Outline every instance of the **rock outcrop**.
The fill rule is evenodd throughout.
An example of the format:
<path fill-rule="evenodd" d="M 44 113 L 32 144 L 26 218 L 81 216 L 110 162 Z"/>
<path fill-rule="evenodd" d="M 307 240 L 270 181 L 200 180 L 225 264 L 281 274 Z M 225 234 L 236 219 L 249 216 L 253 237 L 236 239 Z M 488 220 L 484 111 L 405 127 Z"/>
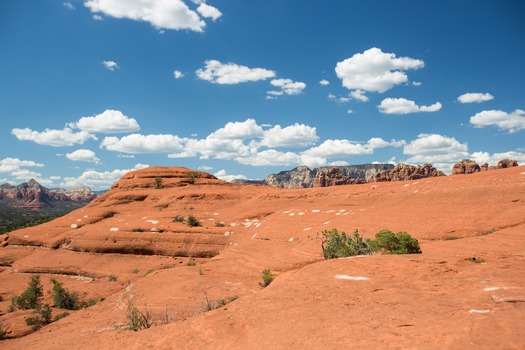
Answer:
<path fill-rule="evenodd" d="M 362 165 L 338 166 L 329 166 L 311 169 L 306 166 L 301 166 L 289 171 L 283 171 L 277 174 L 272 174 L 267 177 L 266 184 L 276 187 L 285 188 L 300 188 L 323 187 L 337 185 L 342 185 L 368 182 L 374 176 L 379 172 L 393 168 L 393 164 L 360 164 Z"/>
<path fill-rule="evenodd" d="M 59 189 L 48 189 L 42 186 L 36 180 L 32 179 L 17 186 L 6 184 L 0 186 L 0 200 L 11 207 L 24 208 L 39 208 L 60 206 L 61 203 L 68 202 L 68 204 L 72 202 L 78 202 L 81 206 L 86 204 L 98 196 L 90 190 L 90 188 L 85 186 L 69 190 Z"/>
<path fill-rule="evenodd" d="M 454 164 L 451 175 L 470 174 L 481 171 L 481 169 L 479 165 L 475 161 L 468 159 L 464 159 Z"/>
<path fill-rule="evenodd" d="M 513 167 L 518 166 L 518 164 L 517 160 L 503 159 L 504 160 L 500 160 L 497 165 L 497 169 L 500 169 Z"/>
<path fill-rule="evenodd" d="M 406 164 L 399 163 L 391 170 L 387 170 L 379 172 L 373 176 L 370 180 L 370 182 L 382 182 L 401 181 L 414 180 L 424 178 L 442 176 L 444 175 L 443 172 L 438 170 L 430 164 L 424 164 L 423 166 L 417 165 L 417 166 Z"/>

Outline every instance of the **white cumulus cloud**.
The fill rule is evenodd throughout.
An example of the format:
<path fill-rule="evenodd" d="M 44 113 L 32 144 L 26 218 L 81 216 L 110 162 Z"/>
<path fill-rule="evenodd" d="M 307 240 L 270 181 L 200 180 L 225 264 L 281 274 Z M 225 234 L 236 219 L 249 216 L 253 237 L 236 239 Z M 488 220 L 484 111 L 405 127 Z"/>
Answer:
<path fill-rule="evenodd" d="M 331 83 L 327 80 L 325 79 L 321 79 L 323 80 L 319 81 L 319 84 L 325 86 L 330 84 Z"/>
<path fill-rule="evenodd" d="M 71 153 L 67 153 L 66 156 L 69 159 L 75 161 L 80 161 L 98 163 L 101 159 L 97 158 L 95 152 L 92 151 L 87 149 L 79 149 Z"/>
<path fill-rule="evenodd" d="M 183 77 L 184 77 L 184 75 L 181 71 L 177 70 L 174 70 L 173 73 L 173 75 L 175 79 L 179 79 Z"/>
<path fill-rule="evenodd" d="M 439 111 L 442 107 L 441 103 L 437 102 L 429 106 L 418 106 L 414 101 L 408 100 L 404 98 L 387 98 L 381 101 L 378 107 L 381 113 L 390 114 L 406 114 L 420 112 L 434 112 Z"/>
<path fill-rule="evenodd" d="M 470 123 L 477 127 L 481 128 L 488 126 L 497 126 L 501 130 L 505 130 L 511 133 L 515 133 L 521 130 L 525 129 L 525 111 L 518 109 L 513 112 L 509 113 L 499 110 L 486 110 L 478 113 L 470 118 Z"/>
<path fill-rule="evenodd" d="M 72 146 L 76 144 L 82 144 L 90 139 L 98 140 L 95 136 L 86 131 L 75 132 L 70 128 L 65 128 L 62 130 L 46 129 L 42 132 L 34 131 L 28 128 L 15 128 L 10 132 L 21 141 L 32 141 L 38 144 L 56 147 L 67 146 Z"/>
<path fill-rule="evenodd" d="M 365 95 L 363 90 L 354 90 L 350 92 L 350 96 L 355 99 L 364 102 L 366 102 L 370 99 Z"/>
<path fill-rule="evenodd" d="M 96 133 L 116 133 L 131 132 L 140 130 L 140 127 L 136 120 L 125 115 L 121 111 L 115 110 L 107 110 L 95 116 L 85 117 L 80 118 L 78 122 L 70 124 L 71 127 L 75 127 L 81 130 Z"/>
<path fill-rule="evenodd" d="M 70 10 L 74 10 L 76 9 L 74 5 L 71 2 L 67 1 L 68 2 L 63 2 L 62 5 L 68 9 Z"/>
<path fill-rule="evenodd" d="M 348 89 L 382 93 L 397 85 L 408 82 L 408 77 L 405 71 L 407 70 L 423 68 L 424 64 L 422 60 L 415 59 L 408 57 L 398 57 L 393 53 L 385 53 L 379 48 L 374 47 L 363 52 L 355 54 L 351 57 L 336 64 L 335 71 L 337 75 L 342 81 L 342 85 Z"/>
<path fill-rule="evenodd" d="M 201 3 L 197 9 L 197 11 L 201 16 L 206 18 L 210 18 L 214 21 L 215 21 L 222 16 L 222 12 L 216 8 L 207 4 L 203 2 L 204 3 Z"/>
<path fill-rule="evenodd" d="M 303 152 L 304 155 L 326 158 L 343 156 L 356 155 L 372 154 L 373 150 L 365 145 L 352 141 L 341 139 L 343 140 L 335 140 L 329 139 L 324 141 L 321 145 L 309 149 Z"/>
<path fill-rule="evenodd" d="M 487 163 L 490 165 L 497 165 L 498 162 L 503 159 L 508 159 L 517 160 L 520 165 L 523 165 L 525 162 L 525 153 L 514 151 L 504 152 L 491 154 L 487 152 L 476 152 L 472 153 L 471 158 L 480 164 Z"/>
<path fill-rule="evenodd" d="M 8 157 L 0 160 L 0 173 L 11 173 L 19 171 L 24 167 L 42 167 L 45 165 L 44 164 L 26 160 L 21 160 L 17 158 L 12 158 Z"/>
<path fill-rule="evenodd" d="M 164 134 L 150 135 L 132 134 L 123 137 L 119 139 L 118 137 L 105 137 L 100 146 L 103 149 L 120 152 L 127 153 L 141 154 L 148 153 L 162 153 L 179 152 L 184 149 L 183 145 L 184 139 L 174 135 Z"/>
<path fill-rule="evenodd" d="M 457 100 L 461 103 L 479 103 L 492 100 L 495 98 L 489 93 L 465 93 L 457 98 Z"/>
<path fill-rule="evenodd" d="M 213 175 L 220 179 L 227 182 L 230 182 L 236 179 L 241 179 L 245 180 L 248 178 L 244 175 L 236 175 L 228 174 L 226 170 L 224 169 L 222 169 L 217 172 Z"/>
<path fill-rule="evenodd" d="M 119 68 L 118 64 L 116 62 L 112 61 L 102 61 L 102 63 L 106 69 L 111 70 L 109 71 L 114 71 L 114 70 Z"/>
<path fill-rule="evenodd" d="M 143 21 L 149 23 L 158 29 L 185 30 L 189 30 L 197 32 L 203 32 L 206 24 L 200 17 L 198 13 L 192 10 L 181 0 L 150 0 L 146 1 L 142 0 L 132 0 L 128 1 L 116 0 L 88 0 L 83 4 L 96 14 L 101 13 L 105 15 L 121 19 L 125 18 L 138 21 Z"/>
<path fill-rule="evenodd" d="M 257 152 L 257 153 L 247 157 L 240 157 L 236 159 L 239 163 L 247 165 L 256 166 L 293 166 L 301 164 L 301 156 L 293 152 L 283 152 L 271 149 Z"/>
<path fill-rule="evenodd" d="M 302 82 L 295 82 L 290 79 L 284 79 L 273 79 L 270 83 L 274 86 L 280 88 L 280 90 L 275 91 L 268 91 L 267 93 L 272 96 L 291 95 L 297 95 L 301 93 L 306 88 L 306 84 Z"/>
<path fill-rule="evenodd" d="M 223 63 L 217 60 L 207 60 L 205 63 L 205 67 L 197 70 L 196 74 L 199 79 L 208 81 L 217 84 L 236 84 L 248 82 L 253 82 L 275 77 L 275 72 L 273 71 L 262 68 L 251 68 L 233 63 Z"/>
<path fill-rule="evenodd" d="M 296 124 L 282 128 L 279 124 L 269 129 L 264 131 L 264 135 L 261 144 L 270 148 L 276 148 L 283 147 L 294 148 L 298 147 L 300 148 L 309 146 L 317 142 L 319 138 L 316 133 L 316 128 L 307 125 L 295 123 Z"/>

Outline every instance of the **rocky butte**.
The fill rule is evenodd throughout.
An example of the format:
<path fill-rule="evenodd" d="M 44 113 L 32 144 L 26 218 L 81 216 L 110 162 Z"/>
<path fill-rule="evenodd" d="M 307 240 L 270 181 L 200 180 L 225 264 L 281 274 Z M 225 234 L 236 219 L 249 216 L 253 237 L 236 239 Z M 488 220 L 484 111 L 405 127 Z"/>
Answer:
<path fill-rule="evenodd" d="M 439 176 L 400 181 L 295 189 L 225 183 L 208 174 L 180 167 L 153 167 L 128 173 L 109 190 L 84 207 L 44 224 L 3 235 L 4 246 L 0 248 L 0 321 L 4 339 L 0 343 L 1 349 L 310 349 L 314 348 L 525 349 L 525 331 L 521 321 L 525 318 L 525 167 L 519 166 L 461 176 Z M 423 254 L 409 255 L 378 254 L 354 258 L 324 260 L 317 234 L 332 227 L 351 233 L 356 229 L 368 238 L 380 230 L 405 231 L 419 240 Z M 35 314 L 31 309 L 8 312 L 13 298 L 22 294 L 32 275 L 40 275 L 43 288 L 43 302 L 50 305 L 54 317 L 64 312 L 51 297 L 52 279 L 94 306 L 68 311 L 69 315 L 34 331 L 24 321 Z M 150 317 L 150 328 L 133 332 L 126 313 L 131 305 Z M 265 289 L 260 285 L 264 269 L 270 269 L 275 278 Z"/>

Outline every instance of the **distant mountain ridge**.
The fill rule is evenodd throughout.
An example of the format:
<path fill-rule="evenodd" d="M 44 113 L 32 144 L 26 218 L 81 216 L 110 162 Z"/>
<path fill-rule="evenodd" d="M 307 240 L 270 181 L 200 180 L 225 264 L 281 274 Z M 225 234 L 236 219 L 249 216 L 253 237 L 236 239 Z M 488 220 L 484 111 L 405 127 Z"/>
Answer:
<path fill-rule="evenodd" d="M 64 189 L 49 189 L 44 187 L 33 179 L 15 186 L 7 183 L 0 186 L 0 201 L 9 206 L 15 208 L 30 208 L 35 209 L 60 206 L 64 203 L 71 204 L 76 207 L 82 206 L 88 203 L 92 200 L 97 197 L 97 194 L 91 191 L 90 187 L 84 186 L 68 190 Z"/>

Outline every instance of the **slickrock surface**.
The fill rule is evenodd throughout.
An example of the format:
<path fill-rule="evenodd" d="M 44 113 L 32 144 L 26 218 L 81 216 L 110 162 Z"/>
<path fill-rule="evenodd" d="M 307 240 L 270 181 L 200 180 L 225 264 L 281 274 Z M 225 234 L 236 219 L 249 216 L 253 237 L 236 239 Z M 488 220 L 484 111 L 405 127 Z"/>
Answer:
<path fill-rule="evenodd" d="M 412 181 L 298 189 L 283 189 L 257 185 L 237 185 L 225 183 L 210 175 L 183 168 L 150 168 L 129 173 L 116 183 L 111 190 L 84 207 L 46 224 L 10 233 L 6 246 L 0 248 L 0 322 L 11 339 L 0 341 L 1 349 L 260 349 L 362 348 L 415 349 L 523 349 L 525 345 L 525 229 L 525 166 L 460 176 L 428 178 Z M 396 231 L 406 231 L 419 240 L 423 255 L 377 255 L 326 261 L 322 259 L 321 245 L 315 234 L 331 227 L 351 232 L 357 228 L 369 238 L 384 227 Z M 31 311 L 6 312 L 12 297 L 23 292 L 32 273 L 41 273 L 46 302 L 50 302 L 51 278 L 56 278 L 83 299 L 104 297 L 94 306 L 78 311 L 33 333 L 23 322 Z M 124 329 L 126 304 L 130 301 L 143 310 L 146 306 L 158 315 L 168 311 L 172 319 L 168 325 L 158 321 L 151 329 L 134 332 Z M 227 299 L 234 296 L 239 298 L 216 310 L 204 312 L 205 300 Z M 260 287 L 261 272 L 268 267 L 277 277 L 267 288 Z M 195 216 L 203 226 L 193 227 L 173 220 L 176 215 L 186 218 Z M 156 177 L 162 177 L 162 188 L 155 189 Z M 64 312 L 54 308 L 54 315 Z"/>

